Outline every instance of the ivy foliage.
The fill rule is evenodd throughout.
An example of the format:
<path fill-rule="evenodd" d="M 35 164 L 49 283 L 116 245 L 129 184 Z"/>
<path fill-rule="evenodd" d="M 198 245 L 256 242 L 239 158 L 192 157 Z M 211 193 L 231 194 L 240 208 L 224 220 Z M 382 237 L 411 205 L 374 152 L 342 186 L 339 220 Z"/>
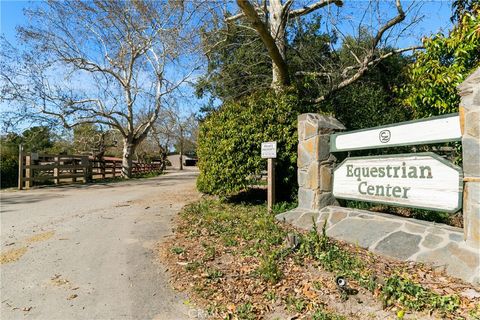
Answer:
<path fill-rule="evenodd" d="M 200 126 L 198 151 L 200 175 L 197 181 L 197 187 L 201 192 L 223 196 L 232 195 L 253 185 L 258 184 L 260 175 L 266 168 L 267 160 L 261 158 L 261 143 L 268 141 L 277 141 L 276 177 L 277 197 L 288 198 L 296 194 L 297 126 L 297 118 L 299 114 L 309 111 L 302 108 L 298 96 L 295 92 L 289 92 L 278 94 L 271 92 L 258 92 L 236 102 L 226 102 L 217 110 L 209 114 Z"/>
<path fill-rule="evenodd" d="M 460 99 L 456 87 L 471 73 L 480 66 L 480 5 L 476 4 L 470 12 L 465 12 L 449 35 L 438 34 L 430 38 L 424 39 L 425 51 L 417 52 L 415 62 L 407 69 L 407 84 L 399 90 L 404 104 L 412 108 L 416 117 L 422 117 L 457 112 Z"/>

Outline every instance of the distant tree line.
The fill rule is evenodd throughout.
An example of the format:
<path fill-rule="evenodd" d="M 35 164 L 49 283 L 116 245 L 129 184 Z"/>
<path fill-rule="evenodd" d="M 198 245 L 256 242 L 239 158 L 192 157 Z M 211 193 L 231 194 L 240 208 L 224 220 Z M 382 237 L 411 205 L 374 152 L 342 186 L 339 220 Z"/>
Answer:
<path fill-rule="evenodd" d="M 114 130 L 107 130 L 95 124 L 82 124 L 69 131 L 63 130 L 56 132 L 47 126 L 34 126 L 19 133 L 11 132 L 0 137 L 0 175 L 1 187 L 4 188 L 17 186 L 18 180 L 18 171 L 19 149 L 20 144 L 26 153 L 35 152 L 46 154 L 87 155 L 91 156 L 95 159 L 102 160 L 104 156 L 117 157 L 122 157 L 121 135 Z M 134 160 L 144 162 L 161 161 L 166 164 L 168 154 L 173 152 L 183 154 L 195 155 L 197 139 L 197 120 L 193 117 L 178 117 L 170 118 L 166 116 L 161 119 L 169 119 L 168 123 L 156 121 L 153 132 L 138 145 L 133 156 Z"/>

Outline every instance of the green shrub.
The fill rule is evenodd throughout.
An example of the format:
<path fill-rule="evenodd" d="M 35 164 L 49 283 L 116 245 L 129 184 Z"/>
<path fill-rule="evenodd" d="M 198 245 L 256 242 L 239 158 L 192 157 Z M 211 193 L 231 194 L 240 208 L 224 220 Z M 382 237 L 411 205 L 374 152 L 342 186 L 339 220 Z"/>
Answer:
<path fill-rule="evenodd" d="M 18 183 L 18 160 L 13 158 L 3 158 L 3 156 L 0 160 L 0 180 L 1 188 L 15 187 Z"/>
<path fill-rule="evenodd" d="M 415 55 L 416 61 L 406 69 L 407 82 L 398 89 L 402 103 L 414 111 L 416 117 L 421 117 L 458 112 L 460 97 L 456 87 L 480 66 L 480 34 L 478 30 L 480 23 L 480 5 L 473 5 L 471 12 L 465 12 L 458 22 L 448 34 L 439 33 L 423 40 L 424 50 L 417 51 Z"/>
<path fill-rule="evenodd" d="M 297 118 L 299 114 L 310 111 L 302 108 L 297 94 L 293 93 L 276 94 L 272 93 L 257 93 L 238 101 L 224 103 L 218 110 L 210 113 L 200 127 L 198 150 L 200 175 L 197 181 L 197 188 L 204 193 L 226 196 L 232 195 L 251 186 L 259 183 L 259 178 L 263 170 L 266 170 L 266 159 L 262 159 L 260 155 L 262 142 L 269 141 L 277 141 L 276 178 L 277 196 L 281 198 L 288 198 L 296 194 L 297 187 L 296 176 L 297 142 Z"/>

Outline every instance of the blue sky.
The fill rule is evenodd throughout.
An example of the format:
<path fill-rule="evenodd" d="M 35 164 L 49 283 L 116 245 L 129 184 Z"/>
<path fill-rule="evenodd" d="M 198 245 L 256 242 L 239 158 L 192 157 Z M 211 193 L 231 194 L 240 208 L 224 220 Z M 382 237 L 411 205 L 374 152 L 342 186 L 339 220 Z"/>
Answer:
<path fill-rule="evenodd" d="M 422 12 L 426 15 L 423 21 L 416 30 L 416 33 L 420 35 L 428 35 L 434 33 L 442 29 L 447 30 L 452 26 L 449 20 L 451 13 L 451 1 L 433 1 L 423 0 L 423 5 Z M 27 19 L 23 16 L 23 8 L 27 7 L 33 1 L 0 0 L 0 18 L 1 22 L 0 27 L 0 32 L 4 34 L 9 41 L 15 43 L 15 27 L 18 25 L 28 23 Z M 363 0 L 345 0 L 344 9 L 348 10 L 348 1 L 359 4 Z M 403 1 L 403 6 L 407 7 L 410 1 Z"/>
<path fill-rule="evenodd" d="M 25 1 L 10 1 L 0 0 L 0 18 L 1 22 L 0 27 L 0 32 L 4 34 L 7 39 L 11 42 L 15 42 L 15 29 L 16 25 L 25 23 L 26 21 L 22 11 L 25 6 L 29 4 Z"/>
<path fill-rule="evenodd" d="M 421 12 L 424 16 L 423 20 L 415 27 L 414 32 L 411 36 L 399 40 L 396 44 L 399 47 L 414 45 L 419 45 L 421 37 L 431 35 L 443 30 L 446 32 L 452 27 L 449 19 L 451 14 L 451 1 L 421 1 L 422 5 Z M 16 39 L 16 33 L 15 28 L 19 25 L 23 25 L 28 23 L 27 19 L 23 14 L 23 9 L 33 4 L 38 4 L 38 1 L 22 1 L 0 0 L 0 31 L 6 38 L 11 43 L 18 46 L 19 44 Z M 352 17 L 352 21 L 358 20 L 359 12 L 358 7 L 364 7 L 366 1 L 358 0 L 345 0 L 341 12 Z M 206 99 L 202 100 L 188 98 L 183 101 L 179 101 L 181 109 L 191 109 L 196 110 L 205 103 Z M 348 32 L 353 29 L 345 22 L 342 22 L 341 28 L 343 32 Z M 412 1 L 403 0 L 402 2 L 404 9 L 408 8 Z M 394 16 L 396 12 L 390 9 L 388 17 L 382 17 L 382 19 L 388 19 Z M 388 1 L 384 0 L 380 2 L 381 6 L 391 5 L 393 1 Z M 194 90 L 186 88 L 184 89 L 190 97 Z M 232 3 L 230 7 L 232 11 L 236 11 L 236 4 Z M 317 0 L 305 1 L 307 3 L 311 3 Z"/>

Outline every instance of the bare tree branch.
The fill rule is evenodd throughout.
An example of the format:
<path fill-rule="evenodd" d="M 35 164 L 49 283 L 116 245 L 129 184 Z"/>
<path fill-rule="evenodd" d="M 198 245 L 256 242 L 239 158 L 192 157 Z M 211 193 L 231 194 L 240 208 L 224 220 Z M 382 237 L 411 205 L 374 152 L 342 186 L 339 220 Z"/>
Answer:
<path fill-rule="evenodd" d="M 322 0 L 317 2 L 310 5 L 304 7 L 300 9 L 292 10 L 289 11 L 288 14 L 290 18 L 293 18 L 305 15 L 321 8 L 327 6 L 331 4 L 334 4 L 340 7 L 343 5 L 343 1 L 339 0 Z"/>
<path fill-rule="evenodd" d="M 342 76 L 346 77 L 346 74 L 351 70 L 357 69 L 357 72 L 348 78 L 347 78 L 331 88 L 328 94 L 329 95 L 351 84 L 356 81 L 369 69 L 368 67 L 372 66 L 388 58 L 395 54 L 424 48 L 421 46 L 413 46 L 406 48 L 393 50 L 387 53 L 382 55 L 379 57 L 372 60 L 364 60 L 363 64 L 349 67 L 345 68 L 342 72 Z M 327 95 L 326 94 L 312 101 L 314 103 L 320 103 L 326 99 Z"/>
<path fill-rule="evenodd" d="M 245 15 L 242 11 L 241 13 L 236 14 L 232 16 L 227 17 L 225 20 L 225 21 L 229 22 L 238 20 L 246 16 Z"/>

